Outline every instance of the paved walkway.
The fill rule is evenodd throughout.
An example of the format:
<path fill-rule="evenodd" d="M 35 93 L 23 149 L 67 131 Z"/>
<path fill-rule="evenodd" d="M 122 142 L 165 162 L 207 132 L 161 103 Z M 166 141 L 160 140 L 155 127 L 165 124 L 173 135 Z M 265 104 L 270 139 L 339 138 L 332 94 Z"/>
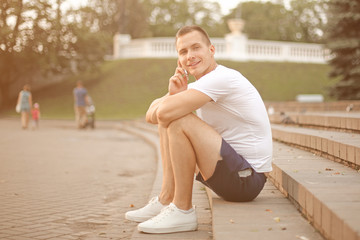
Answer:
<path fill-rule="evenodd" d="M 0 240 L 10 240 L 55 239 L 59 240 L 78 239 L 130 239 L 137 224 L 124 219 L 124 213 L 133 206 L 138 207 L 143 205 L 148 201 L 157 168 L 155 149 L 141 138 L 123 131 L 115 130 L 115 122 L 108 122 L 98 123 L 97 130 L 75 130 L 73 121 L 41 121 L 41 129 L 34 131 L 20 129 L 20 123 L 18 119 L 0 119 Z"/>
<path fill-rule="evenodd" d="M 219 240 L 230 239 L 238 239 L 240 234 L 248 239 L 322 239 L 291 204 L 272 184 L 268 183 L 262 193 L 255 201 L 248 203 L 230 203 L 211 196 L 212 215 L 209 207 L 209 203 L 203 186 L 196 182 L 194 186 L 194 203 L 197 207 L 199 230 L 195 232 L 155 235 L 139 233 L 136 229 L 137 224 L 124 219 L 124 213 L 130 209 L 143 206 L 153 196 L 158 193 L 161 185 L 161 169 L 157 163 L 159 154 L 158 137 L 153 127 L 135 121 L 125 122 L 98 122 L 96 130 L 75 130 L 73 121 L 42 121 L 40 130 L 21 130 L 19 119 L 0 119 L 0 240 L 80 239 L 78 240 L 104 239 L 199 239 L 206 240 L 214 238 Z M 280 223 L 274 219 L 281 219 Z M 211 223 L 215 224 L 211 230 Z"/>

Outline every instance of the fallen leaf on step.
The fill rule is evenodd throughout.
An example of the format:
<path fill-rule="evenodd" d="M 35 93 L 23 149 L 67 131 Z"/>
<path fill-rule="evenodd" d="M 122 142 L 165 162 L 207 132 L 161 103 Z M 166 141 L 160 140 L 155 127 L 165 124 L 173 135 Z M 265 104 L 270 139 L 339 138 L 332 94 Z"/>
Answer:
<path fill-rule="evenodd" d="M 230 219 L 230 223 L 234 223 L 234 220 L 232 219 Z"/>
<path fill-rule="evenodd" d="M 306 237 L 304 236 L 301 236 L 297 235 L 296 238 L 298 238 L 302 240 L 310 240 Z"/>
<path fill-rule="evenodd" d="M 331 168 L 325 168 L 325 171 L 333 171 L 333 169 Z"/>
<path fill-rule="evenodd" d="M 280 222 L 280 218 L 278 217 L 274 217 L 276 218 L 273 218 L 275 222 Z"/>
<path fill-rule="evenodd" d="M 273 211 L 271 209 L 267 209 L 264 211 L 271 212 Z"/>
<path fill-rule="evenodd" d="M 132 204 L 130 204 L 129 207 L 133 208 L 135 206 Z"/>

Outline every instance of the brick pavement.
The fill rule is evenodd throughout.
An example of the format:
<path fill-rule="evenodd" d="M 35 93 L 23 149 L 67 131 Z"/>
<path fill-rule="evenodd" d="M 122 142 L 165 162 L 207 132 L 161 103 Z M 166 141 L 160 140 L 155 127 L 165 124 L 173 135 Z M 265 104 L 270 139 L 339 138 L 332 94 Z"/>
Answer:
<path fill-rule="evenodd" d="M 129 239 L 137 224 L 124 219 L 124 213 L 129 210 L 132 203 L 135 207 L 143 206 L 149 198 L 156 168 L 155 149 L 140 138 L 122 131 L 115 131 L 113 127 L 114 123 L 99 123 L 96 130 L 86 130 L 82 131 L 74 129 L 72 121 L 41 121 L 41 129 L 34 131 L 20 129 L 19 119 L 0 119 L 0 240 L 25 240 L 55 239 L 59 240 L 76 239 Z"/>

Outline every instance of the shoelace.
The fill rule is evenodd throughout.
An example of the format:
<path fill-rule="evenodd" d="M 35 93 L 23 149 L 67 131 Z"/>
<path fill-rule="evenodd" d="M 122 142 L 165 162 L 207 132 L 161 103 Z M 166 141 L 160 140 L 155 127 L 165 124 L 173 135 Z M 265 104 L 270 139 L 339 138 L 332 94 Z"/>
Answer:
<path fill-rule="evenodd" d="M 156 204 L 157 200 L 157 197 L 153 197 L 148 203 L 145 207 L 148 207 L 153 205 Z"/>
<path fill-rule="evenodd" d="M 171 213 L 175 211 L 175 207 L 171 205 L 169 205 L 161 210 L 160 214 L 159 214 L 153 218 L 152 219 L 153 221 L 157 223 L 162 221 L 165 217 L 169 216 Z"/>
<path fill-rule="evenodd" d="M 157 197 L 153 197 L 149 202 L 150 206 L 151 205 L 157 202 L 156 199 L 157 201 Z"/>

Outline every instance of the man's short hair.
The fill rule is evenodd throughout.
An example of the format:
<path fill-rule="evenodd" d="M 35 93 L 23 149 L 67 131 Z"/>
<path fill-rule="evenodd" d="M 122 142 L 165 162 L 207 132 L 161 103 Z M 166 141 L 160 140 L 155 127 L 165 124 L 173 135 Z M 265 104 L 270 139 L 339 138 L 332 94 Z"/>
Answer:
<path fill-rule="evenodd" d="M 211 45 L 211 42 L 209 37 L 207 33 L 204 29 L 200 27 L 195 25 L 190 25 L 192 26 L 185 26 L 179 29 L 177 33 L 176 34 L 176 38 L 175 43 L 177 43 L 178 38 L 188 33 L 195 31 L 199 32 L 203 37 L 206 43 L 206 44 Z"/>

